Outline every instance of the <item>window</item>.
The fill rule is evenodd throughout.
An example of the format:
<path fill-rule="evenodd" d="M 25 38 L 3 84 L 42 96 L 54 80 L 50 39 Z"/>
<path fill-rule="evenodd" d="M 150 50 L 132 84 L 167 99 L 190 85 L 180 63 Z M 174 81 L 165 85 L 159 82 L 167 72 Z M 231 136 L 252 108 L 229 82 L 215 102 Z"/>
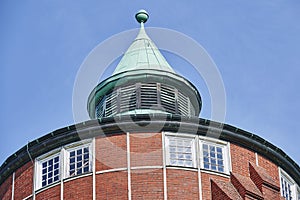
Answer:
<path fill-rule="evenodd" d="M 53 152 L 55 153 L 51 152 L 50 155 L 45 156 L 37 160 L 37 167 L 36 165 L 37 171 L 37 188 L 44 187 L 51 184 L 56 182 L 60 180 L 60 174 L 61 176 L 60 169 L 60 155 L 58 151 Z"/>
<path fill-rule="evenodd" d="M 46 186 L 46 185 L 50 184 L 59 180 L 59 157 L 58 155 L 46 161 L 42 162 L 42 186 Z"/>
<path fill-rule="evenodd" d="M 67 150 L 68 154 L 68 168 L 66 177 L 67 176 L 71 176 L 78 175 L 92 171 L 91 170 L 91 154 L 90 145 L 84 145 L 86 146 L 82 146 Z"/>
<path fill-rule="evenodd" d="M 299 189 L 297 185 L 294 181 L 287 173 L 282 170 L 280 170 L 280 179 L 281 191 L 281 195 L 287 200 L 300 200 Z"/>
<path fill-rule="evenodd" d="M 92 150 L 91 140 L 85 140 L 87 141 L 82 141 L 65 146 L 59 149 L 56 149 L 44 155 L 43 155 L 36 159 L 36 169 L 35 173 L 36 179 L 35 188 L 39 189 L 60 181 L 61 179 L 82 174 L 87 173 L 92 171 L 92 153 L 91 148 Z"/>
<path fill-rule="evenodd" d="M 229 166 L 228 157 L 228 149 L 226 144 L 218 144 L 213 142 L 201 141 L 200 140 L 201 158 L 201 167 L 204 169 L 210 170 L 223 173 L 229 173 L 229 169 L 228 164 Z"/>
<path fill-rule="evenodd" d="M 190 167 L 196 167 L 195 156 L 195 139 L 193 138 L 185 137 L 167 136 L 166 139 L 166 148 L 167 154 L 166 158 L 167 162 L 167 165 L 175 166 Z"/>
<path fill-rule="evenodd" d="M 292 184 L 288 181 L 286 177 L 282 176 L 281 177 L 281 184 L 282 196 L 287 200 L 292 200 L 292 190 L 291 186 Z"/>

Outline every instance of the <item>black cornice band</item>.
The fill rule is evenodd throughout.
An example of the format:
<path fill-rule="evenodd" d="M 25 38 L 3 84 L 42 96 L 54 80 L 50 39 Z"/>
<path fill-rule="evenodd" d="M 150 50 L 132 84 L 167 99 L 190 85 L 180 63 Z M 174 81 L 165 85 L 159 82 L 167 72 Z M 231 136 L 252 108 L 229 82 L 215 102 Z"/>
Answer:
<path fill-rule="evenodd" d="M 4 162 L 0 168 L 0 185 L 15 171 L 26 163 L 47 152 L 67 144 L 81 140 L 98 136 L 108 136 L 117 134 L 121 134 L 125 132 L 155 132 L 166 131 L 193 134 L 218 138 L 238 145 L 256 152 L 261 155 L 267 158 L 274 163 L 279 166 L 284 170 L 300 185 L 300 168 L 298 164 L 294 162 L 291 158 L 280 149 L 258 136 L 232 126 L 203 119 L 184 117 L 177 115 L 152 114 L 150 115 L 132 115 L 104 118 L 96 120 L 91 120 L 57 130 L 35 140 L 29 143 L 12 155 Z M 133 122 L 135 126 L 131 126 Z"/>

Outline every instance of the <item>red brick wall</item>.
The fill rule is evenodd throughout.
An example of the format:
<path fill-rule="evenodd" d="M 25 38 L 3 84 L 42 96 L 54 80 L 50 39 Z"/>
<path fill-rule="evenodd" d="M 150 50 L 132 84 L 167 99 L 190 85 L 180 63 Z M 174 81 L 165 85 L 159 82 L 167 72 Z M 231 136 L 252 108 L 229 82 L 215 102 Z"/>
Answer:
<path fill-rule="evenodd" d="M 256 161 L 255 153 L 254 152 L 238 146 L 234 144 L 230 144 L 230 150 L 232 165 L 232 171 L 235 173 L 237 173 L 244 176 L 250 176 L 249 173 L 249 162 L 255 163 Z"/>
<path fill-rule="evenodd" d="M 44 199 L 51 200 L 56 200 L 60 199 L 60 192 L 61 188 L 60 183 L 59 185 L 52 187 L 41 192 L 36 195 L 36 200 L 46 200 Z"/>
<path fill-rule="evenodd" d="M 162 158 L 162 138 L 161 133 L 131 133 L 130 136 L 130 153 L 131 167 L 142 166 L 161 166 L 163 165 Z"/>
<path fill-rule="evenodd" d="M 72 180 L 64 183 L 64 190 L 63 188 L 64 195 L 64 199 L 66 200 L 71 199 L 69 200 L 79 199 L 83 199 L 88 200 L 93 198 L 93 189 L 92 191 L 93 186 L 92 175 L 91 175 L 87 177 L 84 177 Z"/>
<path fill-rule="evenodd" d="M 179 170 L 175 169 L 167 169 L 167 191 L 168 199 L 174 200 L 175 199 L 181 200 L 184 199 L 199 199 L 199 195 L 198 172 L 196 171 Z"/>
<path fill-rule="evenodd" d="M 128 186 L 127 171 L 123 171 L 119 172 L 112 172 L 101 174 L 97 174 L 96 177 L 96 199 L 99 200 L 105 200 L 109 199 L 116 200 L 124 200 L 128 199 Z"/>
<path fill-rule="evenodd" d="M 32 162 L 29 162 L 23 166 L 16 171 L 15 176 L 15 192 L 14 196 L 16 200 L 25 198 L 32 194 L 33 188 L 33 172 L 34 170 Z"/>
<path fill-rule="evenodd" d="M 131 170 L 131 186 L 132 200 L 139 199 L 147 199 L 151 200 L 153 199 L 157 200 L 162 199 L 164 198 L 163 179 L 163 170 L 161 169 L 145 169 L 141 170 Z"/>
<path fill-rule="evenodd" d="M 273 163 L 264 157 L 263 157 L 259 155 L 258 156 L 258 165 L 264 168 L 268 173 L 275 181 L 275 183 L 279 188 L 280 184 L 279 175 L 278 166 Z"/>
<path fill-rule="evenodd" d="M 211 181 L 211 192 L 212 200 L 231 200 L 234 198 L 229 197 L 224 191 L 226 188 L 222 187 L 224 188 L 218 186 L 215 182 L 216 181 Z M 236 199 L 235 197 L 234 200 L 241 199 L 241 197 L 237 196 L 236 195 Z M 224 184 L 230 184 L 232 183 L 222 182 L 224 187 Z M 232 188 L 234 187 L 232 186 L 231 186 Z M 233 194 L 232 195 L 233 197 Z"/>
<path fill-rule="evenodd" d="M 263 197 L 266 199 L 279 200 L 280 200 L 280 192 L 272 189 L 268 187 L 264 186 L 262 188 Z"/>
<path fill-rule="evenodd" d="M 106 170 L 109 169 L 122 168 L 127 167 L 127 157 L 126 153 L 127 151 L 126 138 L 126 134 L 120 134 L 122 135 L 118 135 L 106 137 L 100 137 L 96 138 L 96 143 L 95 147 L 96 155 L 96 171 Z"/>
<path fill-rule="evenodd" d="M 12 175 L 8 177 L 0 186 L 0 199 L 4 200 L 9 199 L 11 199 L 12 191 Z"/>
<path fill-rule="evenodd" d="M 201 172 L 201 176 L 202 192 L 202 196 L 203 200 L 210 200 L 211 198 L 211 179 L 216 180 L 224 181 L 228 182 L 229 180 L 229 178 L 224 177 L 207 173 L 203 172 Z"/>

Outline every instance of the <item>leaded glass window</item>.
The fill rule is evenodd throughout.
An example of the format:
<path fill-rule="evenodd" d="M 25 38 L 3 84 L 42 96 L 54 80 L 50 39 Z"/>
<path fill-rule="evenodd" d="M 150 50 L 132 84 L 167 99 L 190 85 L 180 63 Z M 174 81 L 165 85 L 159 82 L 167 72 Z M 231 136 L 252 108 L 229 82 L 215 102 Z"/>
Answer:
<path fill-rule="evenodd" d="M 287 200 L 291 200 L 293 199 L 292 196 L 292 183 L 283 175 L 281 175 L 281 192 L 283 197 Z"/>
<path fill-rule="evenodd" d="M 215 145 L 217 144 L 202 143 L 202 165 L 204 169 L 206 169 L 210 170 L 224 173 L 226 169 L 225 168 L 225 157 L 226 159 L 225 151 L 225 147 L 223 146 Z"/>
<path fill-rule="evenodd" d="M 42 178 L 42 182 L 41 186 L 43 187 L 53 183 L 59 180 L 60 178 L 60 170 L 59 155 L 58 155 L 54 157 L 41 162 L 42 170 L 41 176 Z"/>
<path fill-rule="evenodd" d="M 69 150 L 68 149 L 69 155 L 69 163 L 68 176 L 80 175 L 81 174 L 92 171 L 91 170 L 90 154 L 90 150 L 89 146 L 84 146 L 86 147 L 80 147 L 75 149 Z"/>
<path fill-rule="evenodd" d="M 46 154 L 41 156 L 36 159 L 35 168 L 35 177 L 36 175 L 35 184 L 35 189 L 39 189 L 43 187 L 47 187 L 49 185 L 57 183 L 58 184 L 60 180 L 73 176 L 82 174 L 87 173 L 92 171 L 92 145 L 91 140 L 82 141 L 75 143 L 69 144 L 60 148 L 54 150 Z"/>
<path fill-rule="evenodd" d="M 166 139 L 167 159 L 167 164 L 173 166 L 191 167 L 195 167 L 195 140 L 194 138 L 184 137 L 167 136 Z"/>

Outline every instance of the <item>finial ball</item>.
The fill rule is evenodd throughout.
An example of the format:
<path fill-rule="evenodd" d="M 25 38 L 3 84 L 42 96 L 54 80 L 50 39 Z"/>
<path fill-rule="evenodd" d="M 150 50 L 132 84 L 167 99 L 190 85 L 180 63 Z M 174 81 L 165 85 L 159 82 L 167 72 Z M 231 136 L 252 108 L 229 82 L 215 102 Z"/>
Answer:
<path fill-rule="evenodd" d="M 144 23 L 148 20 L 149 16 L 147 12 L 145 10 L 141 10 L 137 12 L 135 16 L 136 20 L 140 23 L 144 22 L 142 23 Z"/>

